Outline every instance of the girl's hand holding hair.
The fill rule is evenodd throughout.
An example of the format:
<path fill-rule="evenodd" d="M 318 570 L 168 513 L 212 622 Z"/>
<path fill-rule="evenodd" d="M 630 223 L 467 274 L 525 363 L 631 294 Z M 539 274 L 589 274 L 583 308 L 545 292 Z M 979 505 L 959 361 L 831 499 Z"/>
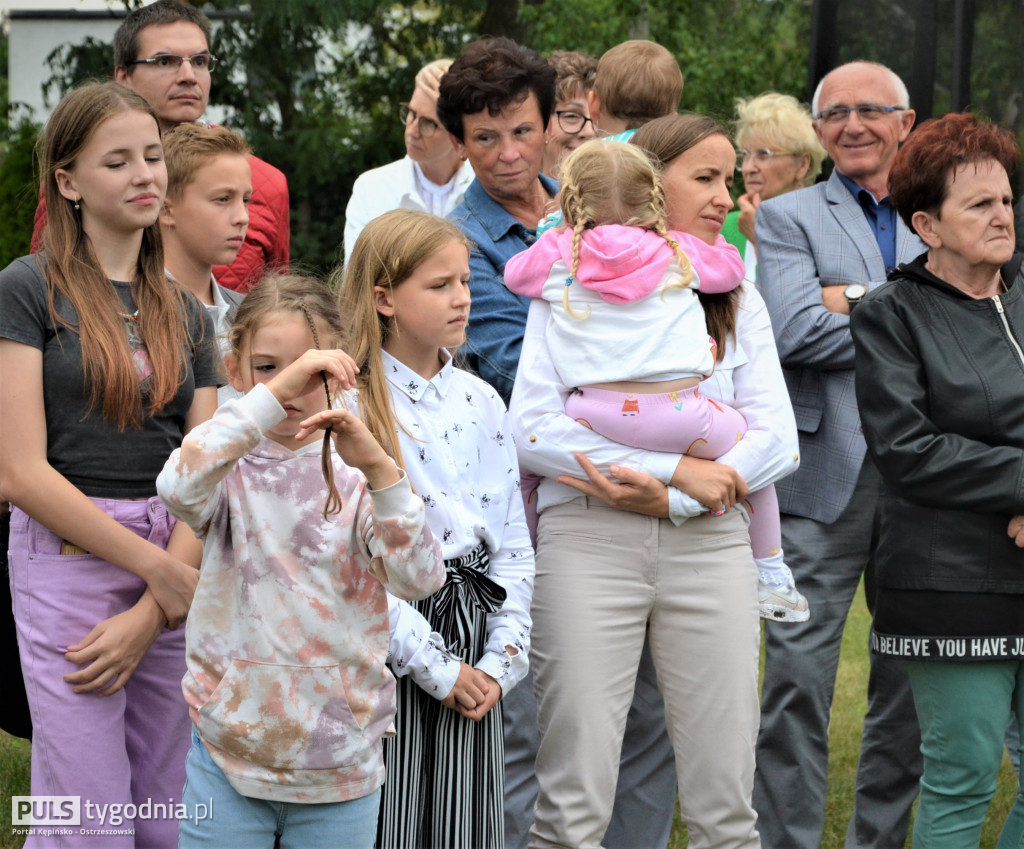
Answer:
<path fill-rule="evenodd" d="M 365 476 L 371 490 L 383 489 L 399 481 L 402 477 L 396 465 L 358 417 L 349 411 L 340 409 L 323 410 L 301 422 L 296 438 L 301 441 L 314 431 L 331 427 L 336 451 L 346 464 L 361 471 Z"/>
<path fill-rule="evenodd" d="M 267 382 L 266 386 L 280 403 L 284 404 L 317 390 L 323 390 L 323 377 L 320 372 L 325 372 L 329 383 L 346 390 L 356 387 L 355 376 L 359 370 L 353 359 L 344 351 L 336 349 L 319 350 L 313 349 L 308 351 Z"/>

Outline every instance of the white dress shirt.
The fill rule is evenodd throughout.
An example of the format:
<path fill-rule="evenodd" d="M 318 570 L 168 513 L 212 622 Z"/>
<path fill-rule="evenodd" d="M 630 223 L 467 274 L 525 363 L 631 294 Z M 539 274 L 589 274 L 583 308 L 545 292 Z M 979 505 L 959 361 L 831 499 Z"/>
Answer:
<path fill-rule="evenodd" d="M 407 156 L 401 159 L 363 173 L 355 181 L 350 199 L 346 208 L 344 238 L 345 261 L 348 262 L 358 236 L 369 221 L 389 211 L 400 208 L 427 211 L 444 217 L 462 202 L 465 191 L 476 176 L 467 160 L 443 188 L 431 183 L 443 197 L 439 199 L 423 194 L 421 181 L 426 179 L 413 160 Z"/>
<path fill-rule="evenodd" d="M 406 470 L 414 489 L 426 507 L 427 524 L 441 543 L 445 560 L 469 554 L 483 541 L 491 557 L 487 576 L 505 589 L 507 596 L 501 608 L 487 616 L 488 634 L 484 654 L 474 665 L 498 681 L 504 694 L 527 673 L 531 621 L 529 612 L 534 576 L 534 555 L 524 517 L 517 458 L 508 413 L 496 392 L 480 379 L 454 367 L 450 358 L 429 382 L 386 352 L 382 352 Z M 458 675 L 458 664 L 443 651 L 440 638 L 414 607 L 390 596 L 392 669 L 399 675 L 411 674 L 415 682 L 440 700 L 448 695 Z M 511 656 L 504 646 L 514 646 L 518 652 Z"/>

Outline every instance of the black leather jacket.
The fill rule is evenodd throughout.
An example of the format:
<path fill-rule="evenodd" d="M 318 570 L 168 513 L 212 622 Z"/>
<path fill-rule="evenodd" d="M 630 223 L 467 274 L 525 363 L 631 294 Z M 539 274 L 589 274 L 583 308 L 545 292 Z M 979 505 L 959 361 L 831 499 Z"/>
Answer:
<path fill-rule="evenodd" d="M 1024 594 L 1024 553 L 1006 536 L 1010 516 L 1024 514 L 1024 275 L 1019 254 L 1003 269 L 1008 292 L 991 298 L 975 300 L 924 269 L 927 254 L 893 271 L 888 284 L 870 293 L 854 310 L 850 323 L 856 350 L 856 391 L 867 449 L 886 482 L 876 563 L 878 585 L 898 588 Z"/>

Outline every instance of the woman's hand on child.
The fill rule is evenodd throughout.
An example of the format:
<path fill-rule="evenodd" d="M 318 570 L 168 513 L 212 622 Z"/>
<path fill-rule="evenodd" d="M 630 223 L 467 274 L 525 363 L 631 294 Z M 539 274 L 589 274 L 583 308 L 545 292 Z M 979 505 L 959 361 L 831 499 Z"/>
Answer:
<path fill-rule="evenodd" d="M 726 512 L 747 496 L 749 491 L 745 481 L 735 469 L 722 463 L 688 456 L 681 457 L 671 481 L 672 485 L 684 492 L 717 514 Z"/>
<path fill-rule="evenodd" d="M 145 579 L 154 599 L 161 609 L 166 619 L 168 629 L 175 630 L 184 622 L 190 608 L 199 578 L 199 573 L 197 569 L 182 562 L 173 557 L 164 557 L 159 564 L 145 575 Z"/>
<path fill-rule="evenodd" d="M 462 661 L 457 680 L 451 692 L 442 702 L 445 706 L 472 720 L 478 721 L 499 701 L 501 694 L 501 688 L 493 678 L 480 670 Z"/>
<path fill-rule="evenodd" d="M 346 464 L 363 472 L 367 479 L 370 489 L 377 490 L 392 485 L 401 479 L 401 475 L 393 461 L 358 417 L 347 410 L 332 409 L 320 412 L 302 421 L 295 438 L 301 441 L 314 431 L 331 427 L 335 447 L 339 455 Z"/>
<path fill-rule="evenodd" d="M 665 485 L 648 474 L 625 467 L 613 466 L 610 470 L 614 476 L 614 480 L 606 476 L 582 453 L 576 453 L 576 458 L 589 480 L 583 480 L 565 475 L 557 476 L 556 482 L 570 486 L 586 495 L 596 498 L 617 509 L 660 518 L 667 518 L 669 514 L 668 490 Z"/>
<path fill-rule="evenodd" d="M 147 591 L 134 606 L 97 624 L 83 639 L 68 647 L 65 658 L 83 668 L 64 676 L 64 681 L 72 685 L 73 692 L 81 694 L 95 692 L 102 697 L 112 695 L 122 689 L 163 629 L 166 619 L 151 593 Z"/>
<path fill-rule="evenodd" d="M 359 370 L 354 360 L 345 352 L 337 349 L 323 350 L 312 349 L 308 351 L 277 374 L 266 383 L 267 388 L 273 393 L 278 402 L 284 404 L 324 386 L 321 372 L 325 373 L 332 388 L 352 389 L 356 386 L 355 377 Z"/>

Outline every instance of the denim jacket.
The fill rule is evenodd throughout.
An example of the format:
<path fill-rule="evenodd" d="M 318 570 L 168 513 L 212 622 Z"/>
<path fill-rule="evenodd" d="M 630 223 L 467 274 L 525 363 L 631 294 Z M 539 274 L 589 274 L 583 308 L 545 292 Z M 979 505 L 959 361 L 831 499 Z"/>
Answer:
<path fill-rule="evenodd" d="M 448 216 L 474 243 L 470 259 L 472 305 L 466 342 L 463 351 L 472 370 L 497 390 L 505 403 L 509 403 L 516 374 L 530 301 L 529 297 L 513 294 L 504 286 L 504 267 L 510 258 L 530 246 L 536 239 L 535 230 L 526 228 L 487 193 L 476 178 L 467 189 L 463 202 Z M 538 175 L 546 192 L 553 197 L 558 191 L 557 183 L 544 175 Z"/>

